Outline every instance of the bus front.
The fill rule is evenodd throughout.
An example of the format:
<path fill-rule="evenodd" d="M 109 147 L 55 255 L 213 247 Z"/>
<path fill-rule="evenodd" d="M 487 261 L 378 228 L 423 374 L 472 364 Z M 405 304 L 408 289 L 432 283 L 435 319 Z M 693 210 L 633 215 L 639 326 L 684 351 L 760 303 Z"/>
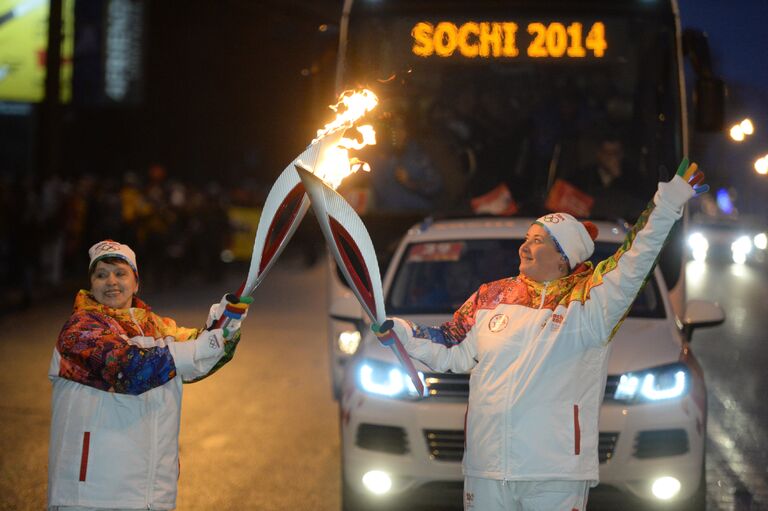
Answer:
<path fill-rule="evenodd" d="M 539 2 L 525 1 L 436 2 L 381 0 L 346 1 L 338 68 L 338 88 L 366 85 L 381 96 L 378 142 L 365 156 L 374 171 L 347 184 L 363 191 L 368 216 L 434 215 L 483 213 L 537 216 L 551 210 L 564 210 L 585 218 L 634 221 L 651 198 L 659 181 L 670 180 L 686 149 L 679 28 L 674 5 L 668 1 Z M 662 268 L 679 314 L 683 298 L 679 283 L 683 232 L 678 233 L 662 258 Z"/>

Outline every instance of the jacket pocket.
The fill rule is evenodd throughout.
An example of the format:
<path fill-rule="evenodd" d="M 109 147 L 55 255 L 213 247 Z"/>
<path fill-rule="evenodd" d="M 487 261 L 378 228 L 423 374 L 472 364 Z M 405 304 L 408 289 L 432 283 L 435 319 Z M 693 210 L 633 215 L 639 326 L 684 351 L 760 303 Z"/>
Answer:
<path fill-rule="evenodd" d="M 573 408 L 573 420 L 574 454 L 579 456 L 581 449 L 581 431 L 579 413 L 579 405 L 574 403 Z"/>
<path fill-rule="evenodd" d="M 83 440 L 81 456 L 80 470 L 79 477 L 79 481 L 82 482 L 86 481 L 88 462 L 89 453 L 90 445 L 90 432 L 87 431 L 83 433 Z"/>

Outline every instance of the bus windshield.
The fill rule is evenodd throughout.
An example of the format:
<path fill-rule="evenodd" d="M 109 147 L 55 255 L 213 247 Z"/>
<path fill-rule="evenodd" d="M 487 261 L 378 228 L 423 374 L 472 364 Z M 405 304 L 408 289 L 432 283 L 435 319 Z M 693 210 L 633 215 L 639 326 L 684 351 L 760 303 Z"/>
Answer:
<path fill-rule="evenodd" d="M 378 143 L 361 156 L 371 164 L 371 174 L 356 179 L 370 190 L 369 212 L 478 213 L 536 215 L 553 210 L 569 211 L 581 217 L 634 220 L 651 198 L 657 182 L 671 177 L 682 152 L 682 136 L 679 76 L 673 22 L 649 16 L 602 17 L 496 16 L 456 17 L 374 15 L 369 12 L 351 19 L 344 79 L 348 85 L 365 85 L 378 93 L 382 103 L 376 124 Z"/>

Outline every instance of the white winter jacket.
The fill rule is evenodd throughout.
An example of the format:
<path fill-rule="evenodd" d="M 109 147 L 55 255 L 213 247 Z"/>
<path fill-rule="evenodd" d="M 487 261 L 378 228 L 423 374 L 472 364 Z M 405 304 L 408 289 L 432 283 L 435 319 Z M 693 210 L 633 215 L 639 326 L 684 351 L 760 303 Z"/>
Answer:
<path fill-rule="evenodd" d="M 134 299 L 134 307 L 124 310 L 111 309 L 96 302 L 88 291 L 81 291 L 76 298 L 74 313 L 61 331 L 48 371 L 53 387 L 51 432 L 49 452 L 48 506 L 75 506 L 105 508 L 174 509 L 179 473 L 178 438 L 180 423 L 182 383 L 208 374 L 226 353 L 201 336 L 193 329 L 179 327 L 170 319 L 157 316 L 140 300 Z M 232 352 L 227 350 L 227 361 Z"/>
<path fill-rule="evenodd" d="M 598 419 L 606 378 L 610 341 L 652 269 L 674 223 L 681 217 L 684 204 L 693 194 L 692 187 L 676 176 L 670 183 L 661 183 L 653 201 L 628 234 L 621 248 L 612 256 L 594 267 L 589 263 L 581 264 L 570 276 L 540 284 L 522 275 L 482 285 L 454 315 L 453 319 L 439 327 L 426 328 L 398 318 L 395 328 L 409 354 L 437 371 L 471 372 L 463 471 L 466 476 L 510 480 L 586 480 L 596 484 L 598 480 Z"/>

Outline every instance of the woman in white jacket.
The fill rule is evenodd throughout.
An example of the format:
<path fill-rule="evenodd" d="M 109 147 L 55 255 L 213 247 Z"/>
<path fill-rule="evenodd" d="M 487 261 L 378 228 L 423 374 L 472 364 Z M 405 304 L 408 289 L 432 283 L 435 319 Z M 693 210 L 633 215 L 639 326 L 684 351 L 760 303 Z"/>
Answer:
<path fill-rule="evenodd" d="M 247 311 L 248 299 L 228 304 L 226 299 L 211 307 L 207 324 L 209 328 L 224 312 L 234 319 L 229 329 L 202 330 L 180 327 L 171 319 L 158 316 L 138 297 L 138 271 L 135 254 L 129 247 L 107 239 L 90 248 L 90 291 L 82 290 L 76 295 L 74 311 L 59 335 L 49 369 L 49 377 L 53 382 L 52 416 L 49 452 L 48 510 L 82 511 L 100 509 L 174 509 L 179 469 L 178 446 L 182 390 L 182 383 L 203 378 L 231 359 L 239 339 L 239 324 Z"/>
<path fill-rule="evenodd" d="M 702 193 L 709 188 L 700 184 L 704 176 L 685 160 L 671 182 L 659 184 L 658 191 L 614 255 L 594 266 L 588 260 L 594 250 L 595 226 L 564 213 L 546 215 L 533 222 L 520 249 L 520 275 L 482 285 L 455 313 L 452 320 L 438 327 L 424 327 L 394 317 L 394 328 L 409 354 L 437 371 L 471 372 L 463 470 L 465 477 L 464 508 L 479 511 L 585 511 L 588 490 L 598 482 L 598 416 L 605 382 L 610 341 L 650 273 L 674 223 L 681 217 L 684 205 L 696 193 Z"/>

